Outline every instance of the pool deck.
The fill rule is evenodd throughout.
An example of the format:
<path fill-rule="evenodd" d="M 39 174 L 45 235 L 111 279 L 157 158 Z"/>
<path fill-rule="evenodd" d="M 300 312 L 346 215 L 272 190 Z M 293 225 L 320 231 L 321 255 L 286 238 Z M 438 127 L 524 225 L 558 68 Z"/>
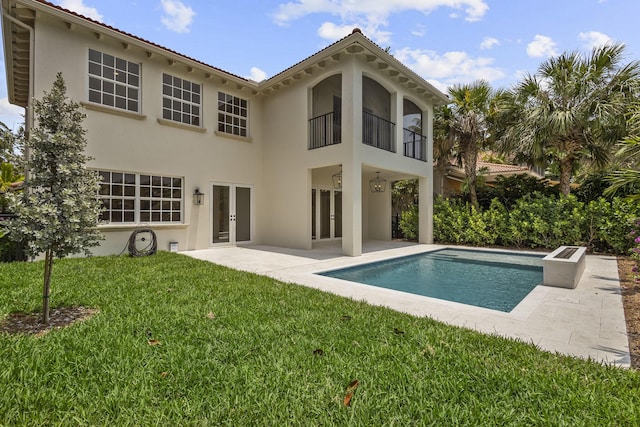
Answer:
<path fill-rule="evenodd" d="M 181 252 L 191 257 L 271 277 L 283 281 L 307 286 L 418 316 L 426 316 L 448 324 L 472 329 L 485 333 L 508 337 L 535 344 L 541 349 L 593 360 L 606 364 L 630 367 L 629 347 L 616 258 L 608 256 L 588 255 L 583 276 L 575 289 L 538 286 L 517 306 L 509 313 L 482 308 L 321 276 L 314 273 L 439 249 L 447 246 L 417 244 L 397 241 L 387 242 L 374 242 L 363 243 L 363 255 L 359 257 L 343 256 L 338 242 L 319 243 L 311 250 L 298 250 L 256 245 L 217 248 Z"/>

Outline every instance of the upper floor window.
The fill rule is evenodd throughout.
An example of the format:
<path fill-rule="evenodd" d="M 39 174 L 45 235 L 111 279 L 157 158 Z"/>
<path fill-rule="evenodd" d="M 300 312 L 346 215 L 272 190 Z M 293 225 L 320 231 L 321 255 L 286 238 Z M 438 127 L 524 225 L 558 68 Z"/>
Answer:
<path fill-rule="evenodd" d="M 218 131 L 247 138 L 248 134 L 248 101 L 219 91 L 218 102 Z"/>
<path fill-rule="evenodd" d="M 163 96 L 163 118 L 169 120 L 196 126 L 200 126 L 201 102 L 201 85 L 187 80 L 164 73 L 163 78 L 162 90 Z"/>
<path fill-rule="evenodd" d="M 91 49 L 89 49 L 89 62 L 88 66 L 89 78 L 89 101 L 107 106 L 134 112 L 139 112 L 140 96 L 140 64 L 133 62 Z"/>
<path fill-rule="evenodd" d="M 101 170 L 97 172 L 101 178 L 99 197 L 103 204 L 104 208 L 100 219 L 105 222 L 113 224 L 129 224 L 154 222 L 159 223 L 182 223 L 183 193 L 183 179 L 179 177 L 140 174 Z"/>

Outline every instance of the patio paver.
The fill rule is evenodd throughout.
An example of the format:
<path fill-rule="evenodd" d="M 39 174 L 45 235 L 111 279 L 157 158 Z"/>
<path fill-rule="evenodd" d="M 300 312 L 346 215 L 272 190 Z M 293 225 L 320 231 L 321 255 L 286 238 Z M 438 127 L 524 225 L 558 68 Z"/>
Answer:
<path fill-rule="evenodd" d="M 415 244 L 404 242 L 373 242 L 363 244 L 363 255 L 359 257 L 343 257 L 338 243 L 318 244 L 311 250 L 298 250 L 256 245 L 250 246 L 224 247 L 181 252 L 186 255 L 241 270 L 261 274 L 287 282 L 313 287 L 339 295 L 419 316 L 427 316 L 448 324 L 470 328 L 484 333 L 501 335 L 537 345 L 540 349 L 595 360 L 602 363 L 626 367 L 630 366 L 629 348 L 616 257 L 588 254 L 585 271 L 577 287 L 572 289 L 537 286 L 512 312 L 507 313 L 321 276 L 313 273 L 439 249 L 445 246 Z"/>

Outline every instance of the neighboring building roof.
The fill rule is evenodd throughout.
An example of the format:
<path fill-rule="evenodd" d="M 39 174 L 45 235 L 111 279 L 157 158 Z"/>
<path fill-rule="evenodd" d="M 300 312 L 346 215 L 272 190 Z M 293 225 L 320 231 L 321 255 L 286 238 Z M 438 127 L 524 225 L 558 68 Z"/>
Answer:
<path fill-rule="evenodd" d="M 497 175 L 507 173 L 511 174 L 519 172 L 524 173 L 528 172 L 529 168 L 525 166 L 492 163 L 488 162 L 478 161 L 477 164 L 477 170 L 479 171 L 483 169 L 490 175 Z"/>
<path fill-rule="evenodd" d="M 78 24 L 96 31 L 96 37 L 109 36 L 116 38 L 127 44 L 134 45 L 147 51 L 148 55 L 157 54 L 166 56 L 173 60 L 182 62 L 191 67 L 197 67 L 226 81 L 230 80 L 239 85 L 238 89 L 247 88 L 255 94 L 261 93 L 267 94 L 287 86 L 295 81 L 313 74 L 315 68 L 324 68 L 332 62 L 339 61 L 342 55 L 363 55 L 365 61 L 418 95 L 428 98 L 435 104 L 445 104 L 449 102 L 447 96 L 381 48 L 356 29 L 349 35 L 261 83 L 254 82 L 134 35 L 66 9 L 44 0 L 2 0 L 3 12 L 9 11 L 10 18 L 3 13 L 3 29 L 6 69 L 10 102 L 24 107 L 29 103 L 29 81 L 31 56 L 29 38 L 29 30 L 15 21 L 32 28 L 37 10 L 57 17 L 66 23 L 70 31 Z M 18 4 L 25 6 L 18 8 Z"/>
<path fill-rule="evenodd" d="M 544 178 L 533 171 L 526 166 L 493 163 L 481 161 L 477 161 L 476 168 L 477 173 L 482 173 L 482 176 L 491 179 L 500 175 L 507 176 L 523 174 L 526 174 L 539 179 Z M 454 179 L 464 179 L 466 176 L 464 169 L 452 164 L 447 168 L 449 176 Z"/>

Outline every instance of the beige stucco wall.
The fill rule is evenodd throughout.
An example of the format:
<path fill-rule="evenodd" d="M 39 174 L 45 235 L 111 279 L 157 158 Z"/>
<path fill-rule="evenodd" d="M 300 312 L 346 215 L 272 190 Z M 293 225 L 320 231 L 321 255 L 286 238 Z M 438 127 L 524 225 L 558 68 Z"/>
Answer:
<path fill-rule="evenodd" d="M 296 248 L 311 248 L 311 188 L 332 188 L 331 175 L 341 168 L 343 172 L 342 205 L 343 251 L 350 255 L 360 255 L 363 239 L 391 239 L 391 180 L 420 177 L 421 186 L 421 209 L 428 213 L 431 201 L 433 173 L 431 163 L 404 157 L 402 143 L 403 99 L 408 98 L 424 112 L 426 117 L 433 117 L 430 102 L 383 73 L 363 56 L 342 54 L 339 61 L 329 61 L 301 79 L 290 79 L 267 93 L 258 95 L 257 86 L 191 64 L 171 63 L 166 55 L 129 45 L 109 36 L 97 37 L 95 33 L 80 26 L 68 26 L 43 14 L 37 20 L 35 55 L 36 59 L 35 92 L 37 97 L 50 88 L 57 72 L 61 71 L 67 83 L 69 97 L 85 104 L 88 154 L 93 157 L 90 168 L 180 177 L 184 178 L 183 225 L 150 224 L 158 236 L 158 249 L 168 250 L 169 242 L 178 242 L 180 250 L 201 249 L 211 247 L 212 184 L 234 184 L 251 187 L 253 199 L 253 243 Z M 88 102 L 88 52 L 90 48 L 141 64 L 141 114 L 133 115 L 103 108 L 95 109 Z M 178 127 L 160 123 L 162 103 L 161 82 L 163 72 L 200 84 L 202 88 L 202 128 Z M 342 144 L 308 150 L 309 119 L 320 110 L 332 110 L 336 84 L 332 85 L 330 93 L 318 90 L 316 100 L 312 93 L 330 76 L 339 76 L 342 102 Z M 249 100 L 249 138 L 236 138 L 216 133 L 218 90 Z M 392 153 L 362 144 L 362 105 L 373 106 L 373 112 L 396 123 L 396 152 Z M 107 238 L 96 254 L 117 253 L 123 249 L 135 225 L 108 225 L 100 227 Z M 368 183 L 377 170 L 388 182 L 386 193 L 370 194 Z M 421 222 L 421 241 L 429 241 L 430 221 L 426 216 Z M 205 194 L 204 206 L 193 206 L 192 195 L 196 187 Z M 423 132 L 432 141 L 432 127 L 429 121 Z M 384 94 L 385 102 L 379 105 L 380 94 Z"/>
<path fill-rule="evenodd" d="M 50 88 L 59 70 L 66 81 L 69 98 L 79 102 L 86 102 L 88 95 L 88 49 L 92 48 L 134 62 L 141 63 L 142 116 L 136 118 L 85 108 L 88 146 L 87 153 L 94 158 L 88 167 L 128 172 L 176 176 L 184 178 L 184 225 L 153 224 L 152 228 L 157 232 L 159 249 L 167 250 L 171 241 L 178 241 L 180 250 L 209 247 L 211 239 L 210 215 L 211 183 L 216 182 L 249 185 L 256 195 L 262 192 L 262 175 L 261 100 L 245 90 L 239 90 L 232 84 L 223 85 L 218 77 L 207 78 L 202 70 L 189 71 L 185 65 L 177 64 L 170 66 L 167 59 L 158 55 L 148 58 L 145 51 L 132 47 L 126 50 L 121 42 L 105 38 L 98 40 L 93 33 L 77 27 L 71 31 L 62 23 L 48 20 L 44 16 L 37 21 L 35 93 L 37 97 Z M 160 124 L 162 102 L 161 81 L 163 71 L 202 85 L 202 125 L 205 131 L 195 131 Z M 218 90 L 249 100 L 249 126 L 250 140 L 216 135 Z M 103 226 L 106 241 L 95 253 L 117 253 L 122 250 L 132 230 L 132 226 Z M 193 206 L 192 195 L 197 186 L 205 195 L 205 205 Z M 254 242 L 260 242 L 260 228 L 254 226 Z M 260 216 L 260 203 L 255 203 L 254 219 Z"/>

